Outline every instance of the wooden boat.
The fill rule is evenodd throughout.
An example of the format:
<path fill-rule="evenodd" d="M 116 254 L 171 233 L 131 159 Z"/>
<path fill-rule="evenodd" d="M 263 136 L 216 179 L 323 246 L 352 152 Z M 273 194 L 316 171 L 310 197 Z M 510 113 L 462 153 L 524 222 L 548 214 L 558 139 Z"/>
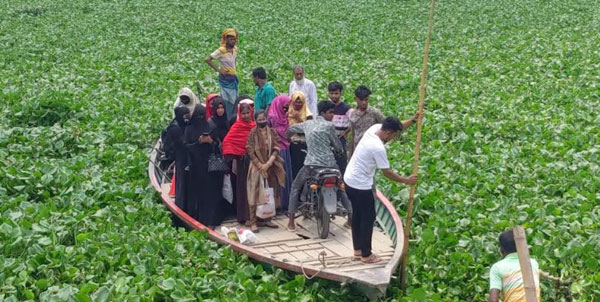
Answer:
<path fill-rule="evenodd" d="M 373 238 L 373 252 L 381 256 L 384 261 L 374 264 L 362 264 L 359 260 L 353 259 L 353 249 L 350 229 L 343 226 L 346 218 L 336 217 L 330 225 L 330 233 L 327 239 L 319 239 L 316 228 L 316 222 L 301 218 L 297 219 L 297 231 L 293 233 L 286 230 L 287 217 L 283 215 L 275 216 L 272 221 L 279 225 L 279 229 L 263 228 L 256 235 L 259 241 L 255 244 L 245 245 L 230 239 L 219 232 L 220 226 L 213 230 L 192 218 L 176 205 L 174 199 L 169 196 L 170 181 L 160 167 L 158 161 L 160 140 L 151 153 L 148 171 L 151 184 L 161 196 L 162 201 L 165 206 L 191 228 L 207 231 L 210 239 L 220 244 L 230 246 L 234 251 L 245 254 L 256 261 L 305 275 L 309 278 L 317 277 L 355 286 L 371 298 L 383 296 L 400 262 L 403 245 L 403 229 L 401 220 L 394 207 L 381 192 L 377 191 L 376 200 L 377 225 L 374 229 Z M 222 222 L 222 226 L 242 228 L 248 229 L 233 219 Z"/>

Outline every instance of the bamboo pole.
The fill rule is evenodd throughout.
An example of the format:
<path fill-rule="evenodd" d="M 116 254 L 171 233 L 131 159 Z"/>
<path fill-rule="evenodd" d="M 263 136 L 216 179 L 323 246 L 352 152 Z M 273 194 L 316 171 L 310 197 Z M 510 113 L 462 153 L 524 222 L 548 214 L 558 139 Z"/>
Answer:
<path fill-rule="evenodd" d="M 526 302 L 537 302 L 537 294 L 535 284 L 529 253 L 525 232 L 522 226 L 513 226 L 513 233 L 516 246 L 523 280 L 525 289 L 526 298 Z"/>
<path fill-rule="evenodd" d="M 426 92 L 426 81 L 429 55 L 429 51 L 434 13 L 435 0 L 432 0 L 431 3 L 428 20 L 428 27 L 423 59 L 419 96 L 418 109 L 419 116 L 417 122 L 416 142 L 414 154 L 412 174 L 416 176 L 418 173 L 421 139 L 422 127 L 422 122 Z M 401 275 L 401 288 L 406 290 L 406 268 L 408 260 L 408 256 L 410 232 L 414 202 L 417 184 L 411 186 L 408 204 L 406 222 L 404 228 L 404 242 L 402 254 Z"/>

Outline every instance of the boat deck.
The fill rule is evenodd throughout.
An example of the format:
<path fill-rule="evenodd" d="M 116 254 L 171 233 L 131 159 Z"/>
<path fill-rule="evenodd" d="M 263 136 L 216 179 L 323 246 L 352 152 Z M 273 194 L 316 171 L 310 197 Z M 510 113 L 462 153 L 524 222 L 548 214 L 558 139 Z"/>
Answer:
<path fill-rule="evenodd" d="M 392 257 L 395 250 L 393 241 L 380 227 L 376 226 L 373 233 L 372 248 L 373 252 L 381 256 L 384 261 L 374 264 L 364 264 L 358 259 L 353 259 L 353 249 L 351 233 L 351 229 L 343 226 L 347 220 L 343 217 L 336 217 L 330 224 L 330 233 L 327 239 L 319 239 L 315 220 L 299 217 L 296 221 L 296 232 L 289 232 L 286 228 L 288 218 L 283 215 L 278 215 L 271 220 L 280 227 L 276 228 L 261 227 L 260 232 L 255 234 L 258 239 L 257 243 L 247 245 L 257 252 L 274 260 L 315 270 L 330 271 L 352 277 L 356 274 L 364 274 L 366 269 L 375 274 L 378 268 L 384 269 Z M 222 226 L 249 229 L 233 220 L 223 221 Z M 163 185 L 162 192 L 168 192 L 169 182 Z M 220 234 L 220 226 L 214 230 Z M 323 257 L 318 256 L 324 252 L 324 264 Z"/>

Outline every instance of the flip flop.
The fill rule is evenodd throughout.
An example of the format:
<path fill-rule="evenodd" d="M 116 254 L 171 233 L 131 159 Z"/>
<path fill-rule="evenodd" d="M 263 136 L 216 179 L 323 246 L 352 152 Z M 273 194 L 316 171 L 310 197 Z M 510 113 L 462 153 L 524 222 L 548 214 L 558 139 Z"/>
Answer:
<path fill-rule="evenodd" d="M 375 254 L 372 254 L 366 258 L 361 258 L 361 262 L 364 264 L 371 264 L 381 262 L 382 260 L 379 256 Z"/>
<path fill-rule="evenodd" d="M 293 229 L 288 226 L 286 226 L 287 231 L 294 233 L 296 232 L 296 228 L 293 228 Z"/>
<path fill-rule="evenodd" d="M 263 224 L 267 227 L 276 229 L 280 227 L 279 226 L 270 221 L 268 221 Z"/>

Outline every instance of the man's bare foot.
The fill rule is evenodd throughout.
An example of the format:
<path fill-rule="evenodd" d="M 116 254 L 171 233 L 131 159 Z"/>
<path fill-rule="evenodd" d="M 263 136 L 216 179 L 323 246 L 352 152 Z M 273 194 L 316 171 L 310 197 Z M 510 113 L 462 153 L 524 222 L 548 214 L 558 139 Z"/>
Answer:
<path fill-rule="evenodd" d="M 291 232 L 295 232 L 296 230 L 296 226 L 294 221 L 292 220 L 290 220 L 287 226 L 287 230 Z"/>

